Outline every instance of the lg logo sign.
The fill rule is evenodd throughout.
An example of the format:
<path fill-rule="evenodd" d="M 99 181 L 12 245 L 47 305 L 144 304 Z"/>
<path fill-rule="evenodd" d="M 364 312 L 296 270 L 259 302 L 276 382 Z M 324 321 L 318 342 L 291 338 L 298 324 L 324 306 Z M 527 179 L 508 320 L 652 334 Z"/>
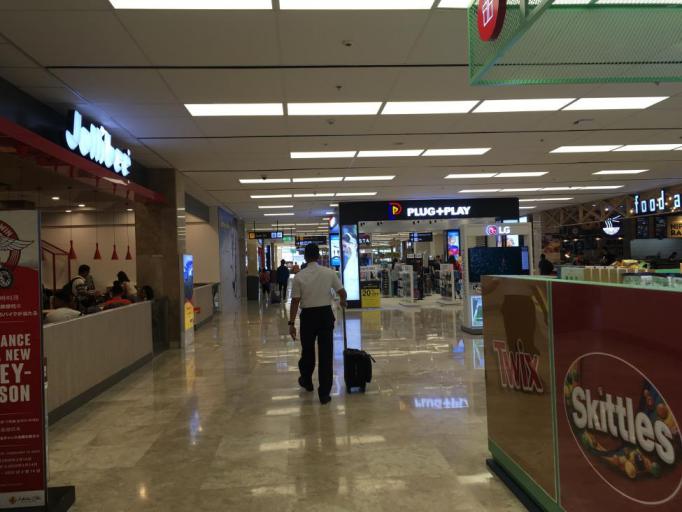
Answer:
<path fill-rule="evenodd" d="M 486 236 L 490 236 L 507 235 L 511 234 L 511 226 L 506 226 L 488 225 L 485 229 Z"/>

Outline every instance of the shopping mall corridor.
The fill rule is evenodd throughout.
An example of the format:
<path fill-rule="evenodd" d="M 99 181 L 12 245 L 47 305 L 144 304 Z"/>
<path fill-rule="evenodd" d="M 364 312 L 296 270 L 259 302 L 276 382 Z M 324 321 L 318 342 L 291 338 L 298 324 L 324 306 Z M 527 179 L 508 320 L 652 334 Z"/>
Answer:
<path fill-rule="evenodd" d="M 332 403 L 321 407 L 314 393 L 306 393 L 296 386 L 298 346 L 287 337 L 286 306 L 250 303 L 239 313 L 225 314 L 199 330 L 194 347 L 185 351 L 171 350 L 50 429 L 50 485 L 75 484 L 77 489 L 76 512 L 193 511 L 393 511 L 516 511 L 523 510 L 508 490 L 486 470 L 486 429 L 482 339 L 463 337 L 455 326 L 455 308 L 434 305 L 417 308 L 392 307 L 379 311 L 349 312 L 348 324 L 351 340 L 362 336 L 363 347 L 376 357 L 375 378 L 366 395 L 345 395 L 342 374 L 342 339 L 339 327 L 335 336 L 336 372 Z"/>

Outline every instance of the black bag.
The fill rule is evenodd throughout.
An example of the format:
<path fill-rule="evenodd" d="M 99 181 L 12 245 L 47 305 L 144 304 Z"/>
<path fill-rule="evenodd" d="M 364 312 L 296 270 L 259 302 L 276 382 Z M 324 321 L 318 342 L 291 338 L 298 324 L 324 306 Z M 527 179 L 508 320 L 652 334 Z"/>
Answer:
<path fill-rule="evenodd" d="M 343 315 L 344 351 L 343 350 L 344 364 L 344 378 L 347 392 L 350 394 L 352 388 L 359 388 L 361 392 L 365 393 L 367 383 L 370 383 L 372 379 L 372 363 L 376 361 L 370 354 L 363 350 L 351 349 L 347 348 L 347 337 L 346 328 L 345 309 Z"/>

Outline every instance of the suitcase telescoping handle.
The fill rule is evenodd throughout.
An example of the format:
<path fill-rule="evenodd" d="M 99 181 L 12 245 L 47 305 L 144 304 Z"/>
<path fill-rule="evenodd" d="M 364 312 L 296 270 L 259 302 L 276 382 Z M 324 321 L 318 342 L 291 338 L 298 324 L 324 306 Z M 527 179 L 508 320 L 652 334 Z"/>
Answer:
<path fill-rule="evenodd" d="M 347 340 L 346 319 L 346 315 L 345 308 L 341 307 L 342 311 L 343 331 L 344 350 L 347 349 Z"/>

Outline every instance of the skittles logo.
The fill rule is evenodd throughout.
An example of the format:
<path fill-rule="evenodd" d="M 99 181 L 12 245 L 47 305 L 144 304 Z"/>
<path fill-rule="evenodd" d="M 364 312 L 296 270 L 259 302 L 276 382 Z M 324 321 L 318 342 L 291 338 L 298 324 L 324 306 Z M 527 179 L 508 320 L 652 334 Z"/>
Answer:
<path fill-rule="evenodd" d="M 389 205 L 389 215 L 391 219 L 394 219 L 403 212 L 403 208 L 401 204 L 397 202 L 390 202 Z"/>
<path fill-rule="evenodd" d="M 621 358 L 605 353 L 596 352 L 583 355 L 574 361 L 565 375 L 563 393 L 566 417 L 576 443 L 588 464 L 604 482 L 616 492 L 630 500 L 643 505 L 661 505 L 671 500 L 682 488 L 682 467 L 679 463 L 682 452 L 682 440 L 679 427 L 672 410 L 659 390 L 639 369 Z"/>
<path fill-rule="evenodd" d="M 3 221 L 0 221 L 0 253 L 7 252 L 8 256 L 4 262 L 0 262 L 0 288 L 10 288 L 14 282 L 12 272 L 17 266 L 21 256 L 21 251 L 33 243 L 33 241 L 22 241 L 18 239 L 18 236 L 12 227 Z"/>

